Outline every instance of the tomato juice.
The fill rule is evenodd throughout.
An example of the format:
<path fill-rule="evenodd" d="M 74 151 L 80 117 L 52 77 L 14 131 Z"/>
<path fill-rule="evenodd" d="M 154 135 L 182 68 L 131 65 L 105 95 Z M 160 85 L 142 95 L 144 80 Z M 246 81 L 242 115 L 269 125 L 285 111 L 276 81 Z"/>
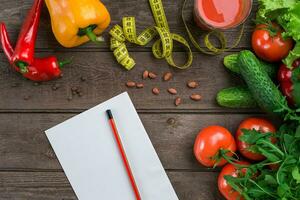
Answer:
<path fill-rule="evenodd" d="M 239 25 L 244 22 L 249 15 L 251 11 L 252 4 L 252 0 L 195 0 L 194 13 L 196 23 L 202 28 L 207 29 L 226 29 L 235 27 Z"/>

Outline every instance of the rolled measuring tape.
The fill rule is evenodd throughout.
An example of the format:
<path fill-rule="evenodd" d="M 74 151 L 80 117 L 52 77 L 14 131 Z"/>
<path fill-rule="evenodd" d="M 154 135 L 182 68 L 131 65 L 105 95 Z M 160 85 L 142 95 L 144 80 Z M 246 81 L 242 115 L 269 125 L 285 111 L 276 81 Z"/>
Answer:
<path fill-rule="evenodd" d="M 124 17 L 122 20 L 122 27 L 119 25 L 115 25 L 109 32 L 111 36 L 110 43 L 110 47 L 119 63 L 128 70 L 132 69 L 136 64 L 133 58 L 130 56 L 126 46 L 126 41 L 133 43 L 140 46 L 144 46 L 146 45 L 157 36 L 160 37 L 154 43 L 152 47 L 152 51 L 155 58 L 162 59 L 164 58 L 170 66 L 175 67 L 181 69 L 185 69 L 191 66 L 193 60 L 193 56 L 192 51 L 187 41 L 181 36 L 177 34 L 170 33 L 169 27 L 163 6 L 161 0 L 149 0 L 152 12 L 156 25 L 152 27 L 146 28 L 141 34 L 137 36 L 135 18 L 133 17 Z M 188 52 L 188 57 L 186 63 L 183 65 L 179 65 L 175 64 L 172 53 L 173 51 L 173 42 L 175 41 L 187 48 Z"/>
<path fill-rule="evenodd" d="M 186 5 L 187 0 L 184 0 L 182 8 L 182 14 L 181 12 L 183 22 L 186 30 L 190 39 L 192 43 L 195 47 L 197 49 L 201 52 L 205 54 L 212 55 L 216 55 L 224 53 L 224 52 L 234 48 L 237 47 L 240 42 L 243 35 L 244 29 L 244 24 L 242 25 L 238 36 L 233 45 L 229 48 L 227 47 L 227 43 L 228 43 L 225 36 L 223 32 L 216 30 L 211 31 L 204 36 L 204 44 L 207 48 L 202 48 L 198 43 L 194 37 L 187 24 L 184 15 L 184 9 Z M 220 45 L 220 47 L 216 47 L 211 41 L 210 39 L 213 35 L 219 41 Z"/>

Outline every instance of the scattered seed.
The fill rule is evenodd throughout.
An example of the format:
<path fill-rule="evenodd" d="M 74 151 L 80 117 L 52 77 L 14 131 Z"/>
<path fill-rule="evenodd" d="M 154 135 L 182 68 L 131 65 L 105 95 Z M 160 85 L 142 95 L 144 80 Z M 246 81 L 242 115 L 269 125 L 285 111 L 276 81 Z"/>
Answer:
<path fill-rule="evenodd" d="M 127 87 L 132 88 L 132 87 L 136 87 L 136 83 L 132 81 L 128 81 L 126 84 Z"/>
<path fill-rule="evenodd" d="M 172 79 L 173 76 L 172 73 L 168 72 L 164 74 L 163 79 L 164 81 L 168 81 Z"/>
<path fill-rule="evenodd" d="M 151 72 L 149 72 L 149 77 L 150 79 L 154 79 L 158 77 L 157 76 L 155 73 Z"/>
<path fill-rule="evenodd" d="M 38 82 L 34 82 L 34 86 L 39 86 L 41 84 Z"/>
<path fill-rule="evenodd" d="M 198 94 L 194 94 L 190 96 L 191 99 L 195 101 L 200 101 L 202 98 L 202 96 Z"/>
<path fill-rule="evenodd" d="M 158 88 L 153 88 L 152 91 L 153 94 L 158 95 L 159 95 L 160 91 Z"/>
<path fill-rule="evenodd" d="M 83 91 L 82 93 L 81 91 L 77 93 L 79 97 L 82 97 L 83 95 Z"/>
<path fill-rule="evenodd" d="M 178 96 L 175 100 L 174 104 L 177 106 L 178 106 L 182 103 L 182 99 L 179 97 Z"/>
<path fill-rule="evenodd" d="M 143 73 L 142 77 L 144 78 L 142 79 L 147 79 L 149 76 L 149 71 L 145 70 Z"/>
<path fill-rule="evenodd" d="M 168 91 L 170 94 L 175 95 L 177 94 L 177 90 L 174 88 L 169 88 Z"/>
<path fill-rule="evenodd" d="M 187 84 L 188 87 L 193 89 L 198 87 L 200 85 L 195 81 L 189 81 Z"/>
<path fill-rule="evenodd" d="M 72 95 L 70 95 L 67 100 L 70 101 L 72 101 L 73 98 Z"/>
<path fill-rule="evenodd" d="M 138 89 L 144 88 L 144 84 L 142 83 L 137 83 L 136 86 Z"/>

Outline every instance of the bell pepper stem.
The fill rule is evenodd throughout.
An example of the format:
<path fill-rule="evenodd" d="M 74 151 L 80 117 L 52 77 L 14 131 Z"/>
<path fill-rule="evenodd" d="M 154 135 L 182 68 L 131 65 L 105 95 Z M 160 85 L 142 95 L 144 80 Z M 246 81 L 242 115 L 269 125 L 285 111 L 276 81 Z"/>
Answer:
<path fill-rule="evenodd" d="M 97 38 L 96 33 L 95 35 L 91 27 L 88 27 L 86 30 L 86 34 L 89 38 L 91 41 L 96 42 L 97 42 Z"/>
<path fill-rule="evenodd" d="M 21 70 L 19 71 L 23 74 L 28 72 L 27 65 L 27 63 L 19 61 L 19 62 L 16 63 L 16 66 Z"/>
<path fill-rule="evenodd" d="M 93 28 L 91 27 L 87 27 L 89 28 L 86 28 L 85 32 L 87 36 L 88 36 L 90 40 L 97 43 L 105 41 L 103 40 L 105 39 L 101 36 L 97 36 L 93 31 Z"/>

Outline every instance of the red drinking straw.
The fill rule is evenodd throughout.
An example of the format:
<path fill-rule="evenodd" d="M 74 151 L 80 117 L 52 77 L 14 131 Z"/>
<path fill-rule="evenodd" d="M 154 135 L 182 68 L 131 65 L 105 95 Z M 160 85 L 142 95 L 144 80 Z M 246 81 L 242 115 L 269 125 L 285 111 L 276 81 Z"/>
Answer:
<path fill-rule="evenodd" d="M 117 129 L 116 126 L 111 110 L 107 110 L 106 112 L 109 119 L 109 122 L 111 126 L 115 139 L 123 161 L 124 166 L 125 166 L 128 177 L 129 177 L 132 188 L 135 194 L 136 200 L 141 200 L 141 197 L 137 186 L 131 169 L 129 163 L 124 149 Z"/>

